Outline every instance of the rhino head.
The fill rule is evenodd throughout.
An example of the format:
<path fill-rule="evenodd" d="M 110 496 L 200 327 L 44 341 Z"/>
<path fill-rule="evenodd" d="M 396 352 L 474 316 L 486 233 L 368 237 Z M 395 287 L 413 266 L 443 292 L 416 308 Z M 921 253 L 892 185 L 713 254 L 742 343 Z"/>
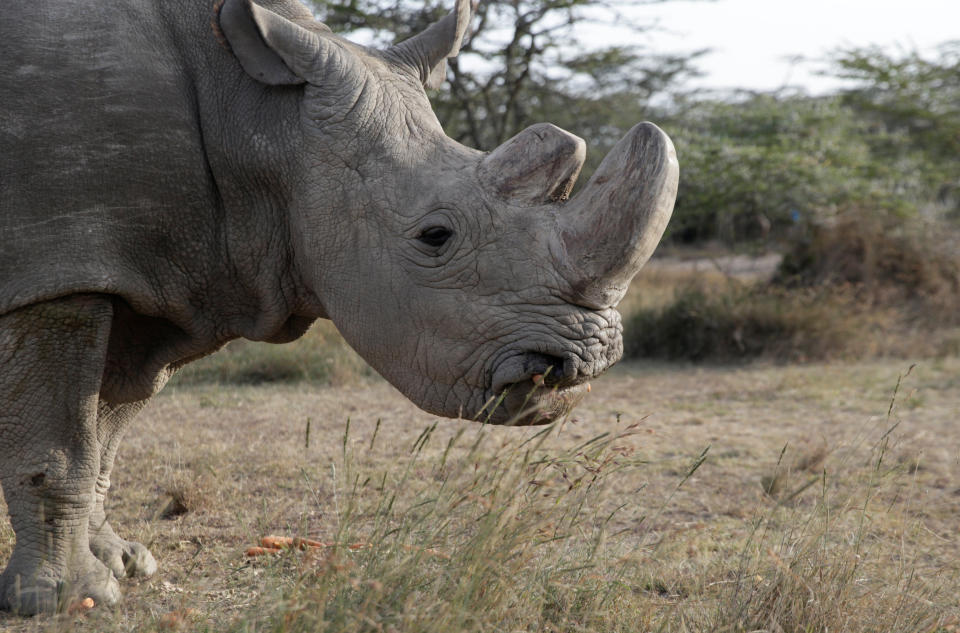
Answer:
<path fill-rule="evenodd" d="M 300 154 L 290 205 L 294 260 L 303 281 L 348 342 L 384 377 L 424 410 L 444 416 L 476 417 L 495 423 L 544 423 L 568 412 L 589 387 L 588 382 L 622 357 L 621 318 L 615 307 L 660 240 L 673 209 L 679 170 L 671 140 L 650 122 L 636 125 L 612 150 L 580 193 L 567 199 L 585 159 L 585 141 L 550 124 L 533 125 L 488 154 L 468 148 L 447 137 L 432 110 L 423 87 L 442 82 L 446 58 L 457 54 L 471 16 L 470 0 L 458 0 L 453 12 L 420 34 L 387 50 L 374 50 L 345 41 L 308 16 L 269 10 L 245 0 L 226 0 L 218 21 L 234 55 L 249 75 L 280 90 L 300 90 Z"/>

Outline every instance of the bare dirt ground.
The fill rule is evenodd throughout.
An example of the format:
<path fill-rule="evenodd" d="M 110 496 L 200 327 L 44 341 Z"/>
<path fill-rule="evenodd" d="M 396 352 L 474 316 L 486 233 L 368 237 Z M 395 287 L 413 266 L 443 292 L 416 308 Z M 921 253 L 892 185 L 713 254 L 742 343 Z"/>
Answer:
<path fill-rule="evenodd" d="M 922 361 L 903 380 L 891 412 L 891 399 L 899 378 L 910 366 L 905 360 L 798 366 L 694 367 L 636 364 L 619 367 L 594 383 L 592 393 L 552 441 L 555 445 L 574 446 L 600 433 L 636 426 L 640 432 L 623 441 L 650 463 L 618 484 L 622 499 L 635 499 L 641 508 L 618 519 L 626 539 L 640 513 L 648 517 L 643 538 L 663 543 L 662 554 L 695 560 L 756 513 L 825 469 L 842 471 L 842 464 L 870 459 L 870 451 L 889 430 L 885 462 L 908 473 L 907 507 L 928 540 L 926 569 L 956 572 L 960 562 L 960 359 Z M 123 582 L 124 600 L 115 610 L 97 608 L 85 617 L 21 619 L 0 614 L 0 629 L 15 631 L 129 631 L 162 628 L 164 613 L 186 609 L 209 630 L 223 630 L 245 617 L 272 579 L 245 557 L 244 550 L 264 534 L 292 534 L 327 540 L 337 532 L 339 469 L 348 417 L 347 445 L 371 474 L 405 464 L 420 433 L 438 419 L 417 409 L 384 382 L 334 388 L 303 385 L 250 387 L 212 386 L 169 388 L 141 415 L 118 457 L 108 511 L 119 534 L 149 544 L 161 567 L 154 579 Z M 484 428 L 464 421 L 440 420 L 426 450 L 439 455 L 456 432 L 489 433 L 496 443 L 520 443 L 538 429 Z M 692 461 L 708 446 L 707 461 L 671 496 Z M 8 558 L 14 534 L 6 524 L 0 530 L 0 561 Z M 774 482 L 778 460 L 802 474 Z M 960 614 L 960 598 L 948 608 Z"/>
<path fill-rule="evenodd" d="M 705 273 L 719 273 L 724 276 L 747 281 L 756 281 L 767 280 L 774 275 L 782 259 L 782 255 L 775 253 L 768 253 L 760 256 L 755 256 L 740 254 L 721 254 L 711 257 L 706 257 L 699 254 L 687 257 L 681 256 L 672 256 L 654 257 L 646 265 L 644 275 L 666 274 L 696 276 Z"/>

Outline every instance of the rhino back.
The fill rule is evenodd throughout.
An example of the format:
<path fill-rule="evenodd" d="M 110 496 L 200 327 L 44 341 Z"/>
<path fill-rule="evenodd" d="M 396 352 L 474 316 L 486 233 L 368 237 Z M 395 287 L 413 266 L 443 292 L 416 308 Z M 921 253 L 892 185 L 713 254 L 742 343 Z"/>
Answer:
<path fill-rule="evenodd" d="M 8 6 L 0 26 L 0 74 L 3 86 L 0 109 L 0 288 L 0 313 L 34 302 L 81 291 L 119 294 L 144 313 L 162 313 L 166 304 L 185 301 L 210 280 L 222 249 L 216 196 L 198 120 L 196 78 L 184 59 L 194 54 L 188 42 L 174 42 L 178 34 L 156 7 L 174 3 L 91 3 L 83 1 L 39 0 Z"/>

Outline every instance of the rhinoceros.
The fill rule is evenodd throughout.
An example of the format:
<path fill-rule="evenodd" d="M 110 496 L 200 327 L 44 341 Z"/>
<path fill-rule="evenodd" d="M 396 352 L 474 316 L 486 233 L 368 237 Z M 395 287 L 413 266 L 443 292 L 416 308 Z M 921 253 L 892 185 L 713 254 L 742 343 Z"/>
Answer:
<path fill-rule="evenodd" d="M 457 54 L 472 14 L 470 0 L 457 0 L 454 10 L 422 33 L 384 50 L 360 46 L 334 34 L 296 0 L 195 0 L 92 2 L 81 0 L 34 0 L 6 6 L 0 25 L 0 477 L 17 542 L 0 581 L 0 607 L 26 614 L 52 611 L 81 595 L 107 605 L 120 599 L 118 577 L 153 574 L 157 564 L 145 546 L 119 538 L 105 518 L 104 501 L 120 439 L 132 419 L 178 368 L 238 338 L 278 343 L 296 340 L 317 319 L 331 319 L 350 345 L 404 395 L 429 413 L 501 423 L 546 422 L 569 411 L 590 380 L 618 360 L 622 352 L 621 321 L 615 306 L 662 236 L 674 203 L 679 169 L 670 139 L 652 123 L 637 124 L 612 150 L 580 193 L 567 200 L 586 156 L 582 139 L 548 124 L 533 125 L 488 154 L 465 147 L 445 136 L 424 91 L 443 82 L 445 59 Z"/>

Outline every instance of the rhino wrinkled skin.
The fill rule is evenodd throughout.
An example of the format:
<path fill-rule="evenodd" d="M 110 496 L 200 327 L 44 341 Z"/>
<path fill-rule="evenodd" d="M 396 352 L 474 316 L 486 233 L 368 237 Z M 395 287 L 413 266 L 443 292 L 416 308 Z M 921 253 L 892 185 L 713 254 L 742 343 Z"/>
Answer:
<path fill-rule="evenodd" d="M 570 410 L 589 380 L 620 359 L 622 344 L 617 303 L 658 242 L 671 213 L 679 172 L 670 140 L 653 124 L 639 124 L 615 147 L 582 192 L 566 200 L 584 160 L 584 141 L 549 124 L 532 126 L 487 155 L 446 138 L 423 91 L 442 82 L 446 58 L 457 54 L 472 12 L 468 0 L 423 33 L 387 50 L 369 50 L 334 35 L 295 0 L 226 0 L 212 9 L 208 0 L 135 0 L 95 3 L 77 0 L 34 0 L 6 6 L 0 27 L 0 478 L 17 541 L 0 581 L 0 607 L 25 614 L 56 610 L 79 596 L 110 605 L 119 599 L 118 577 L 153 574 L 157 564 L 144 546 L 118 538 L 103 513 L 110 472 L 124 427 L 177 369 L 237 338 L 283 343 L 298 338 L 317 318 L 328 318 L 371 365 L 417 405 L 436 414 L 514 423 L 543 423 Z"/>

